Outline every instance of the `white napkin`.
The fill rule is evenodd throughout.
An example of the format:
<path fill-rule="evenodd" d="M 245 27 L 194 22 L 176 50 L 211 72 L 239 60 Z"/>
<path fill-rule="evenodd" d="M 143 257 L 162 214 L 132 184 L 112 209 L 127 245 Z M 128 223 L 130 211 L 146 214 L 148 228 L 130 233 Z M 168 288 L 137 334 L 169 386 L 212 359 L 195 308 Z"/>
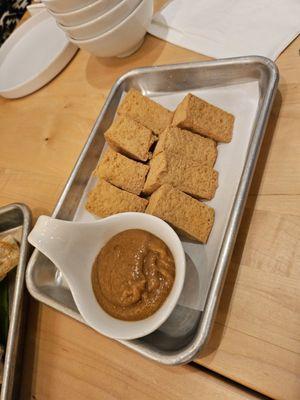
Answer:
<path fill-rule="evenodd" d="M 260 55 L 275 60 L 290 42 L 300 34 L 300 0 L 171 0 L 161 11 L 154 15 L 151 26 L 148 31 L 152 34 L 167 41 L 200 53 L 217 58 L 252 55 Z"/>

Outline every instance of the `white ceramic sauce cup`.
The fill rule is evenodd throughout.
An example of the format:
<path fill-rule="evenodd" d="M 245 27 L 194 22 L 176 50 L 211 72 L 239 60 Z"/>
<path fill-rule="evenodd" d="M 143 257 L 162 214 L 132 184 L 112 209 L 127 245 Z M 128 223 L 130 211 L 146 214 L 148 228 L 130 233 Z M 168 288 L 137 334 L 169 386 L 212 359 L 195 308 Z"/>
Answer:
<path fill-rule="evenodd" d="M 164 221 L 151 215 L 140 213 L 121 213 L 101 220 L 89 223 L 72 222 L 59 220 L 44 216 L 39 217 L 38 221 L 28 237 L 29 242 L 48 257 L 57 267 L 61 271 L 69 286 L 78 309 L 83 318 L 89 326 L 106 336 L 117 339 L 135 339 L 151 333 L 162 325 L 170 315 L 176 305 L 182 290 L 185 277 L 186 263 L 185 254 L 180 239 L 172 228 Z M 92 287 L 91 275 L 93 264 L 102 247 L 115 235 L 129 229 L 140 229 L 148 231 L 164 241 L 173 255 L 175 263 L 175 280 L 170 293 L 160 308 L 151 316 L 145 319 L 137 321 L 125 321 L 116 319 L 105 312 L 96 300 Z"/>
<path fill-rule="evenodd" d="M 68 27 L 58 23 L 59 27 L 65 31 L 69 37 L 78 40 L 89 39 L 98 36 L 120 24 L 138 5 L 142 0 L 124 0 L 113 8 L 109 10 L 105 13 L 95 18 L 88 22 L 79 25 L 73 26 Z"/>
<path fill-rule="evenodd" d="M 95 37 L 90 39 L 82 40 L 77 40 L 70 38 L 70 41 L 77 45 L 79 47 L 99 57 L 111 57 L 115 56 L 120 57 L 125 57 L 135 52 L 142 44 L 147 30 L 151 21 L 153 10 L 153 0 L 142 0 L 141 2 L 132 13 L 119 24 L 101 35 Z"/>

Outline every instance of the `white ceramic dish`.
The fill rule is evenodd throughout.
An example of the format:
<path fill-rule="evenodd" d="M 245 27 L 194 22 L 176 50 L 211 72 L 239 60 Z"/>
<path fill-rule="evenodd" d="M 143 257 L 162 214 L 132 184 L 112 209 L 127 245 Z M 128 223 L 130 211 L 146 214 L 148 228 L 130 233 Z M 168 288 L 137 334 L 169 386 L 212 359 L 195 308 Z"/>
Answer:
<path fill-rule="evenodd" d="M 54 19 L 48 12 L 44 10 L 26 21 L 16 29 L 4 44 L 0 47 L 0 95 L 9 98 L 18 98 L 29 94 L 40 88 L 46 84 L 58 74 L 67 64 L 72 59 L 78 48 L 68 40 L 64 32 L 58 28 Z"/>
<path fill-rule="evenodd" d="M 60 13 L 70 12 L 71 11 L 79 9 L 95 2 L 95 0 L 42 0 L 42 1 L 46 6 L 48 8 L 52 11 Z"/>
<path fill-rule="evenodd" d="M 113 28 L 119 24 L 130 14 L 131 14 L 141 1 L 142 0 L 123 0 L 113 8 L 102 15 L 86 23 L 80 25 L 68 27 L 58 24 L 70 37 L 74 39 L 79 40 L 89 39 L 100 35 Z"/>
<path fill-rule="evenodd" d="M 64 13 L 60 13 L 54 12 L 49 9 L 49 11 L 60 24 L 66 27 L 71 26 L 82 24 L 92 20 L 105 13 L 119 4 L 123 0 L 98 0 L 86 6 L 76 10 L 69 12 Z"/>
<path fill-rule="evenodd" d="M 98 36 L 91 39 L 81 40 L 77 40 L 70 38 L 71 41 L 79 47 L 99 57 L 111 57 L 115 56 L 120 57 L 124 57 L 133 53 L 141 46 L 148 27 L 151 21 L 153 10 L 153 0 L 142 0 L 138 7 L 125 19 L 117 26 L 101 35 Z"/>
<path fill-rule="evenodd" d="M 151 215 L 140 213 L 121 213 L 95 222 L 87 223 L 64 221 L 44 216 L 40 217 L 29 236 L 28 241 L 46 255 L 54 263 L 64 276 L 70 288 L 76 304 L 83 318 L 87 324 L 99 332 L 110 338 L 132 340 L 150 334 L 165 322 L 175 307 L 181 293 L 184 282 L 186 265 L 185 254 L 180 239 L 172 228 L 164 221 Z M 143 229 L 153 234 L 163 240 L 169 248 L 174 258 L 175 264 L 175 280 L 170 293 L 160 308 L 151 316 L 143 320 L 135 321 L 123 321 L 112 317 L 101 308 L 96 299 L 92 288 L 91 275 L 93 263 L 101 248 L 115 235 L 127 229 Z"/>

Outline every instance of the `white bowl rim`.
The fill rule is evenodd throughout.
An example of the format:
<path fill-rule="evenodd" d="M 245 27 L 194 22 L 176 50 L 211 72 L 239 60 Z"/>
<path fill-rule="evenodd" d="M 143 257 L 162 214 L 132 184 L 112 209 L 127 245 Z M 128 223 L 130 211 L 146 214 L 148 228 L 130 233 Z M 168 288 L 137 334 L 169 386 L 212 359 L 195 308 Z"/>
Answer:
<path fill-rule="evenodd" d="M 42 1 L 43 4 L 44 2 L 45 1 L 45 3 L 48 3 L 50 4 L 53 3 L 51 4 L 56 3 L 58 2 L 59 3 L 62 1 L 58 0 L 43 0 Z M 78 10 L 77 8 L 76 10 Z M 73 11 L 75 11 L 74 9 Z"/>
<path fill-rule="evenodd" d="M 73 29 L 83 29 L 95 23 L 104 18 L 105 18 L 111 13 L 122 7 L 127 1 L 128 0 L 121 0 L 117 5 L 103 14 L 93 19 L 82 24 L 75 25 L 71 26 L 66 26 L 57 21 L 57 24 L 63 28 L 66 31 L 71 33 Z M 143 0 L 141 0 L 139 4 L 131 11 L 129 15 L 137 8 L 142 1 Z M 118 26 L 120 24 L 119 22 Z M 104 33 L 108 31 L 103 32 Z M 124 19 L 121 21 L 122 22 Z"/>
<path fill-rule="evenodd" d="M 136 14 L 139 10 L 148 0 L 141 0 L 141 1 L 135 9 L 122 21 L 111 29 L 97 36 L 95 36 L 89 39 L 82 39 L 80 40 L 74 39 L 70 37 L 69 40 L 74 43 L 77 44 L 85 44 L 92 43 L 100 38 L 104 38 L 120 28 L 121 26 L 125 25 L 130 18 Z"/>
<path fill-rule="evenodd" d="M 44 5 L 46 6 L 49 11 L 50 11 L 48 7 L 51 7 L 51 5 L 56 4 L 58 4 L 56 3 L 61 1 L 55 0 L 41 0 Z M 85 7 L 88 7 L 86 6 L 89 5 L 94 4 L 92 3 L 94 2 L 90 3 L 84 6 L 84 7 L 80 7 L 75 9 L 69 12 L 77 11 Z M 54 11 L 51 10 L 52 14 Z M 92 1 L 96 2 L 94 0 Z"/>
<path fill-rule="evenodd" d="M 78 9 L 73 10 L 68 12 L 55 12 L 49 9 L 47 10 L 55 17 L 60 17 L 73 16 L 89 9 L 90 8 L 94 7 L 95 5 L 99 4 L 104 0 L 96 0 L 96 1 Z M 124 1 L 122 0 L 120 0 L 118 4 L 116 5 L 118 5 Z M 51 0 L 45 0 L 48 2 L 53 1 Z"/>

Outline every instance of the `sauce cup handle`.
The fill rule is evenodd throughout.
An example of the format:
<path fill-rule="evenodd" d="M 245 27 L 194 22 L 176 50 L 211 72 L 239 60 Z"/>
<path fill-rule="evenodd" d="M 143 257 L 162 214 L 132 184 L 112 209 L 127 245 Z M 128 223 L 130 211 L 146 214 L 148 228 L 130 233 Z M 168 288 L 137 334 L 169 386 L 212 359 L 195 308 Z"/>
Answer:
<path fill-rule="evenodd" d="M 46 216 L 40 216 L 37 221 L 33 229 L 28 237 L 28 241 L 35 247 L 50 259 L 54 262 L 59 269 L 64 269 L 65 257 L 67 242 L 69 248 L 71 234 L 74 229 L 65 221 L 59 220 Z"/>
<path fill-rule="evenodd" d="M 28 237 L 28 241 L 51 260 L 66 277 L 71 276 L 77 275 L 84 269 L 81 267 L 87 267 L 92 263 L 97 251 L 90 236 L 94 233 L 94 229 L 91 229 L 90 224 L 82 224 L 55 219 L 47 216 L 40 216 L 36 224 Z"/>

